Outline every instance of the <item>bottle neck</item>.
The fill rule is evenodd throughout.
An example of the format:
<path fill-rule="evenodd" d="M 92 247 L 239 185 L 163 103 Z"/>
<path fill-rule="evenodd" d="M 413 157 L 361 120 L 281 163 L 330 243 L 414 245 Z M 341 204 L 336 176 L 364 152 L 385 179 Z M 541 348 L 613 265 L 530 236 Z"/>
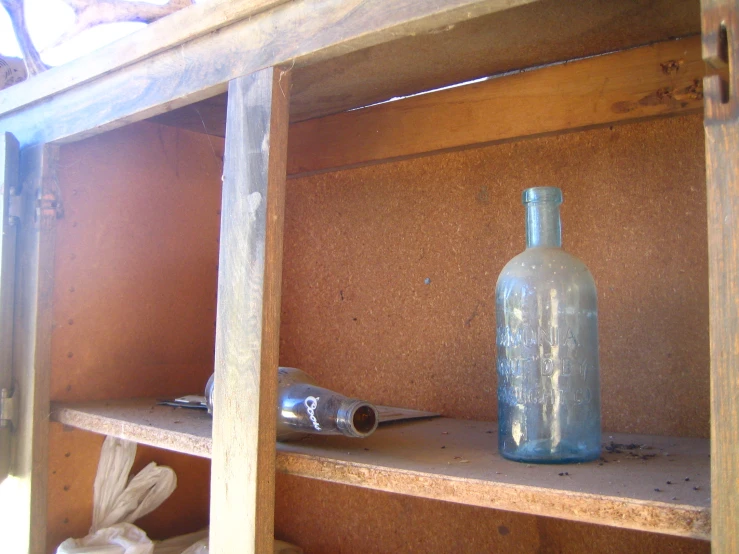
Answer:
<path fill-rule="evenodd" d="M 526 248 L 541 247 L 562 248 L 560 210 L 558 202 L 530 202 L 526 204 Z"/>

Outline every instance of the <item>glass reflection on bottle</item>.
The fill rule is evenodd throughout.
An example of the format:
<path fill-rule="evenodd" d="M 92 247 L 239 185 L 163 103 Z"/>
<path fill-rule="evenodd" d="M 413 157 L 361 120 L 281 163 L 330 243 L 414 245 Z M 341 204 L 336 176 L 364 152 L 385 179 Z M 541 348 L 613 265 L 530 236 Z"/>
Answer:
<path fill-rule="evenodd" d="M 561 190 L 553 187 L 537 187 L 524 191 L 523 202 L 526 207 L 526 250 L 511 260 L 500 273 L 496 289 L 498 402 L 500 454 L 509 459 L 531 463 L 565 463 L 589 461 L 600 457 L 600 399 L 596 288 L 590 272 L 580 260 L 562 250 L 559 207 L 562 202 Z"/>

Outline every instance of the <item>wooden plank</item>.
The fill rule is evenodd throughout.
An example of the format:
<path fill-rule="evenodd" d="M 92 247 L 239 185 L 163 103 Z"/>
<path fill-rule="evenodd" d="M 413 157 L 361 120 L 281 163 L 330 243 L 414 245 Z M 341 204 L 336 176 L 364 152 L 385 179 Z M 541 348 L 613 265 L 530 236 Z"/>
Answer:
<path fill-rule="evenodd" d="M 361 441 L 339 437 L 313 437 L 297 442 L 277 444 L 276 469 L 285 473 L 337 483 L 470 505 L 703 539 L 710 537 L 710 481 L 709 440 L 625 434 L 606 434 L 602 460 L 594 463 L 559 466 L 521 464 L 502 459 L 497 452 L 496 423 L 441 418 L 383 426 L 372 436 Z M 180 451 L 184 445 L 194 455 L 209 457 L 212 445 L 208 416 L 188 410 L 154 406 L 154 400 L 142 399 L 55 406 L 51 419 L 79 428 Z"/>
<path fill-rule="evenodd" d="M 291 105 L 291 121 L 305 120 L 383 101 L 393 97 L 408 95 L 513 70 L 614 51 L 700 33 L 699 1 L 693 0 L 651 0 L 647 2 L 614 2 L 610 0 L 556 0 L 520 6 L 424 34 L 404 38 L 306 67 L 295 72 Z"/>
<path fill-rule="evenodd" d="M 133 441 L 160 448 L 206 458 L 211 458 L 212 440 L 212 418 L 206 411 L 155 405 L 152 399 L 102 401 L 76 404 L 52 404 L 51 420 L 80 429 Z"/>
<path fill-rule="evenodd" d="M 715 74 L 705 79 L 706 99 L 705 135 L 707 184 L 711 377 L 711 479 L 714 492 L 712 499 L 712 553 L 727 554 L 739 551 L 739 427 L 739 380 L 737 370 L 739 366 L 739 93 L 739 7 L 736 1 L 716 0 L 702 0 L 704 56 Z M 721 26 L 725 33 L 722 41 Z"/>
<path fill-rule="evenodd" d="M 513 69 L 622 49 L 627 47 L 695 33 L 700 31 L 698 3 L 693 0 L 658 0 L 637 5 L 601 0 L 583 3 L 579 0 L 559 0 L 555 10 L 546 2 L 528 5 L 471 21 L 448 25 L 431 33 L 415 35 L 303 68 L 295 73 L 291 119 L 297 120 L 307 119 L 377 102 L 399 95 L 405 95 Z M 278 2 L 243 0 L 240 4 L 217 2 L 200 4 L 155 23 L 150 27 L 82 59 L 53 70 L 0 95 L 0 112 L 9 111 L 142 58 L 214 30 L 220 24 L 238 20 L 265 10 Z"/>
<path fill-rule="evenodd" d="M 275 417 L 281 298 L 282 254 L 288 120 L 289 74 L 273 67 L 233 81 L 229 85 L 228 120 L 225 146 L 216 338 L 213 432 L 214 443 L 211 482 L 211 531 L 210 548 L 215 554 L 268 553 L 273 546 L 274 498 Z"/>
<path fill-rule="evenodd" d="M 142 60 L 165 50 L 174 48 L 184 43 L 212 32 L 228 23 L 245 19 L 284 3 L 289 0 L 209 0 L 180 10 L 150 24 L 130 36 L 101 47 L 93 53 L 42 73 L 3 92 L 0 96 L 0 112 L 10 112 L 33 103 L 45 97 L 51 96 Z"/>
<path fill-rule="evenodd" d="M 16 433 L 13 474 L 3 485 L 1 504 L 12 508 L 5 511 L 0 528 L 2 535 L 18 552 L 45 553 L 46 497 L 48 443 L 49 383 L 51 367 L 51 347 L 53 282 L 52 271 L 54 255 L 54 214 L 44 210 L 37 210 L 39 198 L 56 192 L 55 169 L 58 152 L 57 147 L 41 146 L 25 150 L 21 156 L 22 209 L 16 270 L 16 296 L 13 362 L 14 376 L 20 401 L 19 427 Z"/>
<path fill-rule="evenodd" d="M 552 66 L 343 113 L 293 124 L 290 129 L 288 174 L 297 174 L 357 165 L 389 159 L 506 140 L 666 115 L 699 112 L 702 108 L 702 79 L 704 72 L 699 37 L 691 37 L 570 63 Z"/>
<path fill-rule="evenodd" d="M 606 446 L 623 445 L 603 454 L 603 461 L 586 464 L 554 466 L 522 464 L 505 460 L 497 454 L 497 434 L 494 422 L 475 422 L 442 418 L 393 426 L 378 431 L 360 443 L 342 438 L 329 439 L 314 437 L 301 442 L 280 444 L 277 469 L 285 473 L 378 490 L 498 509 L 668 534 L 706 539 L 710 537 L 709 445 L 706 439 L 672 438 L 637 435 L 606 434 Z"/>
<path fill-rule="evenodd" d="M 301 121 L 455 84 L 523 68 L 530 68 L 555 62 L 621 50 L 637 45 L 647 44 L 700 33 L 699 4 L 694 0 L 658 0 L 636 6 L 630 3 L 595 0 L 585 3 L 580 0 L 559 0 L 556 9 L 547 9 L 543 3 L 534 3 L 467 21 L 430 33 L 414 35 L 296 69 L 291 97 L 291 121 Z M 225 130 L 225 96 L 217 96 L 155 117 L 161 123 L 222 136 Z"/>
<path fill-rule="evenodd" d="M 714 553 L 728 553 L 739 552 L 739 452 L 736 447 L 739 442 L 739 383 L 736 376 L 739 363 L 739 238 L 739 193 L 739 123 L 735 120 L 730 124 L 706 126 L 706 138 L 708 202 L 711 380 L 711 442 L 713 502 Z"/>
<path fill-rule="evenodd" d="M 0 128 L 16 135 L 22 146 L 66 139 L 77 139 L 155 115 L 224 92 L 228 81 L 264 68 L 287 63 L 298 66 L 313 63 L 402 37 L 420 33 L 528 3 L 535 0 L 380 0 L 373 2 L 358 0 L 304 0 L 280 5 L 267 12 L 222 27 L 218 30 L 120 69 L 61 92 L 24 110 L 5 112 L 0 118 Z"/>
<path fill-rule="evenodd" d="M 11 214 L 11 196 L 16 202 L 19 189 L 19 150 L 17 140 L 10 134 L 0 134 L 0 310 L 0 387 L 12 394 L 13 388 L 12 361 L 15 296 L 15 270 L 17 231 L 16 221 Z M 12 426 L 6 423 L 0 429 L 0 483 L 8 476 L 11 468 L 11 440 Z"/>
<path fill-rule="evenodd" d="M 536 135 L 645 119 L 657 116 L 699 112 L 702 108 L 702 78 L 705 70 L 700 51 L 700 38 L 696 36 L 561 65 L 538 68 L 525 73 L 504 76 L 479 83 L 430 93 L 368 108 L 291 124 L 290 130 L 288 173 L 292 175 L 359 165 L 364 163 L 421 154 L 436 150 L 458 148 Z M 153 121 L 222 137 L 225 133 L 225 95 L 216 97 L 155 117 Z"/>

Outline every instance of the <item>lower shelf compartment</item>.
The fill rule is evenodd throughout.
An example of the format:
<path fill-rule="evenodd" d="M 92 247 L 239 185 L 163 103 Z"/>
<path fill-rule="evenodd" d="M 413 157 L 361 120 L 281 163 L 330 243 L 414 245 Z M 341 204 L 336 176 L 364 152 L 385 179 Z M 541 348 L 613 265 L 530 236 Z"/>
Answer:
<path fill-rule="evenodd" d="M 379 429 L 369 438 L 361 440 L 338 437 L 311 437 L 301 441 L 277 444 L 277 470 L 288 474 L 395 493 L 564 519 L 710 540 L 710 473 L 709 440 L 605 433 L 602 459 L 591 463 L 554 466 L 523 464 L 502 459 L 497 453 L 497 432 L 495 423 L 438 418 L 390 425 Z M 78 428 L 203 457 L 211 457 L 211 417 L 202 411 L 156 405 L 152 398 L 52 406 L 52 420 Z"/>

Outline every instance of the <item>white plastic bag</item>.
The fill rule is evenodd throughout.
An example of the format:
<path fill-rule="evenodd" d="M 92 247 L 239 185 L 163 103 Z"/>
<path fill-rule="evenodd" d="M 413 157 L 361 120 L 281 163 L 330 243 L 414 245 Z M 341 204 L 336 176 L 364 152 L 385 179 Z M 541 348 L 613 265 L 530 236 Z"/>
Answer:
<path fill-rule="evenodd" d="M 57 548 L 57 554 L 152 554 L 154 550 L 154 545 L 143 530 L 129 523 L 119 523 L 90 534 L 81 539 L 67 539 Z"/>
<path fill-rule="evenodd" d="M 93 520 L 89 535 L 81 539 L 69 539 L 61 544 L 57 550 L 57 554 L 153 554 L 154 544 L 143 531 L 131 523 L 155 509 L 170 496 L 176 487 L 176 475 L 171 468 L 151 463 L 129 481 L 129 474 L 136 454 L 136 443 L 108 436 L 103 444 L 94 485 Z"/>
<path fill-rule="evenodd" d="M 93 520 L 89 535 L 80 539 L 67 539 L 58 548 L 55 554 L 208 554 L 208 529 L 155 543 L 150 540 L 144 531 L 131 523 L 151 512 L 170 496 L 176 487 L 176 475 L 171 468 L 151 463 L 129 481 L 129 475 L 136 453 L 136 443 L 108 436 L 104 442 L 94 484 Z M 274 554 L 302 554 L 302 549 L 275 539 Z"/>
<path fill-rule="evenodd" d="M 93 518 L 91 532 L 122 522 L 132 523 L 155 509 L 170 496 L 176 487 L 176 476 L 173 469 L 151 462 L 128 482 L 128 476 L 135 457 L 136 443 L 108 436 L 104 442 L 94 485 Z"/>

